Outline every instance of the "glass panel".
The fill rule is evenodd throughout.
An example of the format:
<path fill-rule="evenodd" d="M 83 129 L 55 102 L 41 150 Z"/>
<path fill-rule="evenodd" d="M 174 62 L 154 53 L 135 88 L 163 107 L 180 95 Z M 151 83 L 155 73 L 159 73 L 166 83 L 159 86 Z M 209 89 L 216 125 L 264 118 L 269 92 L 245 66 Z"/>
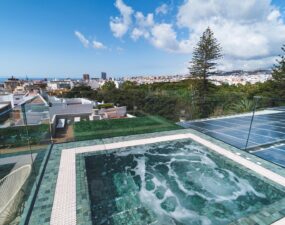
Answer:
<path fill-rule="evenodd" d="M 16 198 L 17 210 L 12 219 L 15 223 L 25 220 L 27 215 L 33 210 L 33 221 L 39 217 L 41 208 L 45 203 L 43 196 L 37 195 L 36 188 L 40 183 L 42 173 L 50 152 L 49 144 L 54 143 L 74 142 L 88 140 L 96 140 L 96 143 L 108 143 L 108 141 L 99 139 L 176 130 L 190 128 L 222 141 L 237 148 L 246 150 L 260 157 L 280 165 L 284 163 L 280 158 L 285 145 L 283 147 L 285 128 L 283 123 L 284 101 L 261 98 L 248 98 L 235 92 L 230 95 L 197 96 L 194 92 L 152 89 L 141 86 L 135 89 L 131 88 L 110 90 L 93 91 L 84 87 L 76 88 L 66 93 L 59 92 L 55 96 L 41 95 L 34 95 L 28 96 L 23 103 L 14 107 L 4 106 L 1 115 L 0 170 L 1 188 L 0 193 L 3 197 L 11 185 L 16 187 L 19 178 L 11 175 L 19 171 L 27 174 L 21 175 L 24 180 L 20 185 L 25 194 Z M 53 173 L 50 167 L 59 166 L 60 153 L 55 151 L 50 159 L 53 163 L 49 164 L 49 174 Z M 47 187 L 43 185 L 40 190 L 48 193 Z M 34 209 L 32 203 L 33 196 L 36 203 Z M 85 142 L 73 144 L 80 147 Z M 11 177 L 9 182 L 4 176 Z M 57 176 L 57 167 L 55 173 L 51 176 Z M 47 199 L 52 202 L 50 195 Z M 49 179 L 45 178 L 45 183 Z"/>
<path fill-rule="evenodd" d="M 285 100 L 281 99 L 277 99 L 261 97 L 255 97 L 256 104 L 256 108 L 250 132 L 249 142 L 256 145 L 248 145 L 247 150 L 255 155 L 279 165 L 285 167 L 285 162 L 281 159 L 285 158 L 285 153 L 284 149 L 285 143 Z"/>
<path fill-rule="evenodd" d="M 0 119 L 0 192 L 1 204 L 0 223 L 11 223 L 16 224 L 24 220 L 31 206 L 31 201 L 35 194 L 36 187 L 39 182 L 39 178 L 50 142 L 49 108 L 47 102 L 40 96 L 36 94 L 34 95 L 24 95 L 19 103 L 12 108 L 12 101 L 7 103 L 6 106 L 1 108 Z"/>
<path fill-rule="evenodd" d="M 254 99 L 250 99 L 239 93 L 231 93 L 231 95 L 215 95 L 203 97 L 197 95 L 193 90 L 185 91 L 161 90 L 157 87 L 147 88 L 139 85 L 136 89 L 123 87 L 118 89 L 94 91 L 89 88 L 80 86 L 75 88 L 71 91 L 64 94 L 60 93 L 55 96 L 50 96 L 49 100 L 51 119 L 51 127 L 53 139 L 56 143 L 104 138 L 156 132 L 186 128 L 191 128 L 217 138 L 233 146 L 244 149 L 246 145 L 254 104 Z"/>

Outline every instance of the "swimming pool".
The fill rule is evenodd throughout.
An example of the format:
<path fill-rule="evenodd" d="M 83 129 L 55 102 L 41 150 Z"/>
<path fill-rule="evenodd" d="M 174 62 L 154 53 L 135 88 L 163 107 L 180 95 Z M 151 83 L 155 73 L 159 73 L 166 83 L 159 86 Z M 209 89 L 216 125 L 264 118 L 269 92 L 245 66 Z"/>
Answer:
<path fill-rule="evenodd" d="M 92 218 L 93 224 L 114 224 L 119 225 L 124 224 L 161 224 L 165 225 L 172 224 L 186 225 L 199 224 L 207 225 L 212 224 L 227 224 L 238 219 L 257 213 L 262 209 L 284 198 L 285 194 L 278 188 L 273 186 L 249 172 L 239 165 L 209 150 L 205 147 L 188 139 L 178 141 L 166 142 L 117 149 L 107 153 L 94 153 L 85 157 L 85 161 Z"/>

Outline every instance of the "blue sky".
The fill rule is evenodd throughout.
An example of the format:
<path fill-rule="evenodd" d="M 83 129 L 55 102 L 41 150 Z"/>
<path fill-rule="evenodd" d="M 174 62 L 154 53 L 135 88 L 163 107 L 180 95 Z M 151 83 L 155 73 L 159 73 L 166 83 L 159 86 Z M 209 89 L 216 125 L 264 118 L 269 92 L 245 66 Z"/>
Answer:
<path fill-rule="evenodd" d="M 106 71 L 110 76 L 175 74 L 187 72 L 187 63 L 191 58 L 192 50 L 204 29 L 208 26 L 212 28 L 217 38 L 221 43 L 225 55 L 224 61 L 220 63 L 220 70 L 265 68 L 270 67 L 280 52 L 281 45 L 285 42 L 285 33 L 284 16 L 285 2 L 281 0 L 248 0 L 244 2 L 239 0 L 216 0 L 212 1 L 186 0 L 153 1 L 137 0 L 84 0 L 80 1 L 70 0 L 0 0 L 0 77 L 25 75 L 37 77 L 78 77 L 85 73 L 89 73 L 92 77 L 99 76 L 101 71 Z"/>

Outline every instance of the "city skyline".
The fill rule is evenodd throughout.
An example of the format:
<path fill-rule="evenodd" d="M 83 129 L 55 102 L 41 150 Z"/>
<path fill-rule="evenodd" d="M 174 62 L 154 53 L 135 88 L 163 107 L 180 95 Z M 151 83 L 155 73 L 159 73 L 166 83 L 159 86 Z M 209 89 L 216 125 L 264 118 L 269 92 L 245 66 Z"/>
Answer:
<path fill-rule="evenodd" d="M 182 74 L 187 72 L 187 63 L 191 58 L 192 51 L 200 35 L 207 26 L 211 27 L 223 48 L 224 58 L 220 69 L 227 70 L 242 69 L 249 70 L 270 68 L 281 51 L 281 47 L 285 42 L 285 32 L 284 15 L 285 3 L 280 0 L 250 0 L 242 3 L 238 1 L 200 1 L 196 0 L 162 1 L 145 3 L 141 0 L 137 1 L 121 0 L 103 2 L 87 0 L 82 2 L 68 1 L 48 1 L 43 4 L 33 0 L 23 2 L 16 0 L 12 1 L 0 1 L 0 25 L 2 32 L 0 39 L 1 46 L 0 57 L 0 77 L 27 75 L 31 78 L 39 76 L 50 78 L 62 75 L 71 78 L 80 76 L 84 73 L 89 73 L 93 78 L 97 73 L 99 77 L 102 70 L 114 77 L 121 77 L 127 75 L 143 75 Z"/>

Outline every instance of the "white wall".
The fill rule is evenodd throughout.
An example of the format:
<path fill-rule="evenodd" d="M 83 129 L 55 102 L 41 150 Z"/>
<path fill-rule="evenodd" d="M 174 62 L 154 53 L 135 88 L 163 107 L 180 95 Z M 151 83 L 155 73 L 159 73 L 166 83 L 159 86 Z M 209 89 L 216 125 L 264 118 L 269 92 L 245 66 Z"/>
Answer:
<path fill-rule="evenodd" d="M 14 107 L 14 103 L 13 94 L 6 94 L 4 95 L 0 95 L 0 102 L 11 102 L 11 107 L 13 108 Z"/>

